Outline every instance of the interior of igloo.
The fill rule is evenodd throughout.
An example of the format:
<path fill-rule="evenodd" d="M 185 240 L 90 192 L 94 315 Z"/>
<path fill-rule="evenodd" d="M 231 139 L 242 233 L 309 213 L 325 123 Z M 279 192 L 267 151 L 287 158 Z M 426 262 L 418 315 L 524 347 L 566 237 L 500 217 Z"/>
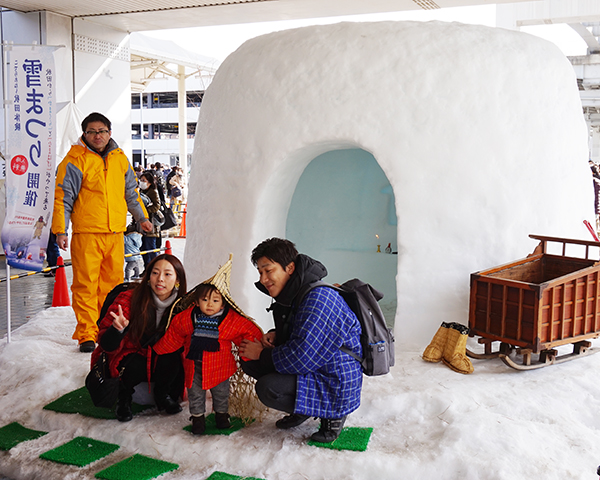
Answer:
<path fill-rule="evenodd" d="M 358 276 L 385 292 L 387 301 L 397 300 L 393 322 L 398 343 L 423 349 L 442 321 L 468 322 L 469 273 L 519 259 L 531 252 L 537 243 L 527 237 L 530 233 L 571 238 L 587 238 L 582 219 L 593 218 L 592 188 L 587 165 L 587 136 L 574 74 L 570 63 L 553 44 L 529 35 L 500 29 L 439 22 L 381 22 L 377 23 L 344 23 L 278 32 L 249 40 L 223 62 L 206 92 L 198 120 L 191 172 L 184 261 L 190 285 L 207 279 L 233 252 L 232 291 L 235 301 L 265 329 L 272 328 L 271 316 L 265 310 L 272 301 L 253 287 L 258 272 L 249 261 L 251 251 L 260 241 L 273 236 L 290 237 L 302 251 L 324 262 L 330 272 L 326 280 L 336 282 Z M 376 253 L 378 243 L 383 251 L 389 242 L 396 254 Z"/>
<path fill-rule="evenodd" d="M 389 181 L 372 154 L 358 148 L 332 150 L 322 154 L 311 161 L 302 174 L 295 189 L 289 209 L 286 224 L 286 237 L 295 243 L 299 250 L 321 261 L 328 269 L 327 281 L 331 283 L 342 283 L 346 280 L 357 277 L 376 287 L 384 296 L 380 303 L 389 327 L 393 326 L 396 308 L 397 236 L 397 220 L 393 190 Z"/>

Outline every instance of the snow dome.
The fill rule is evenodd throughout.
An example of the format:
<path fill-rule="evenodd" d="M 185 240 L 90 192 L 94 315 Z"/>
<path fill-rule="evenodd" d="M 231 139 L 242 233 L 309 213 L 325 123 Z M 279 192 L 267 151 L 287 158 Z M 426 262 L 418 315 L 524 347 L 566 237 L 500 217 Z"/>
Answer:
<path fill-rule="evenodd" d="M 581 220 L 593 217 L 592 185 L 587 162 L 587 136 L 575 79 L 570 63 L 553 44 L 526 34 L 501 29 L 440 22 L 384 22 L 376 23 L 343 23 L 277 32 L 249 40 L 225 60 L 206 93 L 199 117 L 191 171 L 185 264 L 191 286 L 207 278 L 233 253 L 232 292 L 237 302 L 265 328 L 273 324 L 265 309 L 271 301 L 253 287 L 258 274 L 248 259 L 256 244 L 271 236 L 288 237 L 301 251 L 320 260 L 329 268 L 328 282 L 340 282 L 357 276 L 386 293 L 381 303 L 395 328 L 397 344 L 425 346 L 442 321 L 468 322 L 469 273 L 521 258 L 534 249 L 536 242 L 527 237 L 531 233 L 572 238 L 589 238 Z"/>

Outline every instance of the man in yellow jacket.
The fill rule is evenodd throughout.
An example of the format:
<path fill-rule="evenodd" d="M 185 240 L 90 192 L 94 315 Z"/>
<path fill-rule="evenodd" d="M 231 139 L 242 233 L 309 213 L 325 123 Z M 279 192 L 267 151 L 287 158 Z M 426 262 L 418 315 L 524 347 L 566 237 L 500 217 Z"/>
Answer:
<path fill-rule="evenodd" d="M 98 331 L 97 322 L 102 304 L 112 288 L 123 281 L 124 247 L 123 233 L 126 229 L 128 210 L 144 231 L 151 232 L 153 228 L 137 189 L 136 175 L 124 153 L 111 137 L 111 121 L 100 113 L 92 113 L 82 121 L 83 134 L 77 144 L 73 146 L 58 167 L 56 183 L 52 230 L 57 236 L 57 245 L 64 250 L 69 246 L 68 231 L 70 222 L 73 234 L 70 244 L 73 273 L 72 293 L 74 310 L 77 318 L 77 326 L 72 338 L 78 340 L 81 353 L 94 351 Z"/>

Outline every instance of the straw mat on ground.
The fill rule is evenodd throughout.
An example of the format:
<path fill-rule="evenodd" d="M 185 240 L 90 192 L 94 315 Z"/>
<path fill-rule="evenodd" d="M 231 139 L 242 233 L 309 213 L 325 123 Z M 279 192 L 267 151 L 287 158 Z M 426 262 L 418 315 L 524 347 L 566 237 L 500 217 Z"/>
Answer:
<path fill-rule="evenodd" d="M 245 477 L 224 473 L 226 472 L 215 471 L 205 480 L 264 480 L 256 477 Z"/>
<path fill-rule="evenodd" d="M 106 480 L 149 480 L 168 472 L 179 468 L 179 465 L 167 462 L 138 454 L 131 456 L 97 473 L 94 477 Z"/>
<path fill-rule="evenodd" d="M 342 431 L 337 439 L 330 443 L 325 443 L 315 442 L 311 440 L 307 441 L 309 445 L 325 448 L 340 450 L 365 451 L 367 447 L 373 428 L 345 427 Z"/>
<path fill-rule="evenodd" d="M 97 407 L 94 406 L 88 391 L 85 386 L 68 393 L 55 400 L 42 408 L 62 413 L 78 413 L 85 416 L 104 419 L 116 419 L 113 409 Z M 134 403 L 132 405 L 132 411 L 134 415 L 146 409 L 151 408 L 149 405 L 141 405 Z"/>
<path fill-rule="evenodd" d="M 60 463 L 74 465 L 82 467 L 102 458 L 119 449 L 119 445 L 104 442 L 85 437 L 80 436 L 58 447 L 41 454 L 40 458 Z"/>
<path fill-rule="evenodd" d="M 38 431 L 26 428 L 16 422 L 14 422 L 0 428 L 0 450 L 8 450 L 22 442 L 35 439 L 47 434 L 49 432 Z"/>

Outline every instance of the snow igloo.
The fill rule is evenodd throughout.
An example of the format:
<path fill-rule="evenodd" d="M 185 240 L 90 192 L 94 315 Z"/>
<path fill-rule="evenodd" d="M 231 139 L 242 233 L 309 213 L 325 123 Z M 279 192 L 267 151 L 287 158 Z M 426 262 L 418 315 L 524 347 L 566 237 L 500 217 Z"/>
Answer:
<path fill-rule="evenodd" d="M 321 260 L 330 271 L 325 280 L 334 283 L 357 277 L 369 282 L 385 294 L 382 304 L 390 325 L 394 324 L 397 346 L 424 348 L 443 320 L 468 324 L 470 273 L 525 257 L 538 243 L 527 236 L 531 233 L 570 238 L 589 238 L 581 220 L 593 217 L 593 191 L 587 160 L 587 136 L 574 73 L 569 62 L 553 44 L 527 34 L 489 27 L 437 22 L 381 22 L 373 23 L 343 23 L 277 32 L 249 40 L 223 62 L 206 92 L 200 112 L 192 160 L 184 262 L 191 286 L 209 277 L 233 252 L 232 293 L 237 302 L 266 329 L 273 323 L 265 309 L 271 302 L 252 285 L 259 277 L 248 257 L 258 242 L 276 235 L 294 241 L 300 251 Z"/>

